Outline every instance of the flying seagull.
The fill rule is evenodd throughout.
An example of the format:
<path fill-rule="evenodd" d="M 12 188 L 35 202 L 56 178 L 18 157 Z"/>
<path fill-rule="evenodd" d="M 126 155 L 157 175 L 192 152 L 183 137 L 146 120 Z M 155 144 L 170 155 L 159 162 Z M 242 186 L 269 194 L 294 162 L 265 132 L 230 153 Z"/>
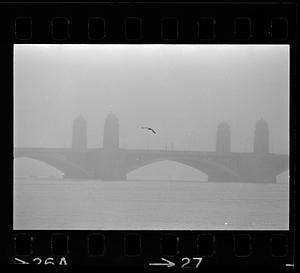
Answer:
<path fill-rule="evenodd" d="M 155 135 L 156 133 L 157 132 L 153 129 L 149 127 L 141 127 L 142 129 L 146 129 L 152 131 Z"/>

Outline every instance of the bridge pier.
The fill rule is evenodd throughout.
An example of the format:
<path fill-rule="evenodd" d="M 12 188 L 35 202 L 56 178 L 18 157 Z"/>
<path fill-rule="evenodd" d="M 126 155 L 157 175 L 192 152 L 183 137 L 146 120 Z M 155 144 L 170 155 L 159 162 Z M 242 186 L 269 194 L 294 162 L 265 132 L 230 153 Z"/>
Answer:
<path fill-rule="evenodd" d="M 110 181 L 122 181 L 127 179 L 126 171 L 125 166 L 125 162 L 120 153 L 119 149 L 114 150 L 110 149 L 103 149 L 100 156 L 98 165 L 97 166 L 95 173 L 96 178 L 99 179 Z"/>
<path fill-rule="evenodd" d="M 208 181 L 211 182 L 231 182 L 250 183 L 276 183 L 277 179 L 276 180 L 276 176 L 271 175 L 271 176 L 262 175 L 258 173 L 255 174 L 257 175 L 247 175 L 249 176 L 244 175 L 239 177 L 240 176 L 226 176 L 210 175 L 208 177 Z"/>
<path fill-rule="evenodd" d="M 103 175 L 99 178 L 102 180 L 109 181 L 125 181 L 127 180 L 127 176 L 126 175 L 114 174 L 110 173 L 112 174 L 107 175 Z"/>
<path fill-rule="evenodd" d="M 86 175 L 82 175 L 77 173 L 63 173 L 63 179 L 90 179 L 93 178 Z"/>
<path fill-rule="evenodd" d="M 272 176 L 270 177 L 264 178 L 262 182 L 261 180 L 259 181 L 254 181 L 254 183 L 276 183 L 277 181 L 276 176 Z"/>
<path fill-rule="evenodd" d="M 208 175 L 208 181 L 211 182 L 241 182 L 241 179 L 237 179 L 236 177 L 226 176 L 227 177 L 223 176 L 219 176 L 214 174 L 215 175 Z"/>

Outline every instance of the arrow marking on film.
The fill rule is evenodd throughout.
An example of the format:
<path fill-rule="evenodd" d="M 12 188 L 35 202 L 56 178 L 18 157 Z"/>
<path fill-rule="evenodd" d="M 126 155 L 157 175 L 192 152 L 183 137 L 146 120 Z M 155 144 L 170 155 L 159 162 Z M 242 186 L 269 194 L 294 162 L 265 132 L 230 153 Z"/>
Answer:
<path fill-rule="evenodd" d="M 21 264 L 29 264 L 29 263 L 20 259 L 16 258 L 14 259 Z"/>
<path fill-rule="evenodd" d="M 164 263 L 149 263 L 149 266 L 163 266 L 170 267 L 175 266 L 175 263 L 172 262 L 166 259 L 162 258 L 161 259 L 166 262 Z"/>

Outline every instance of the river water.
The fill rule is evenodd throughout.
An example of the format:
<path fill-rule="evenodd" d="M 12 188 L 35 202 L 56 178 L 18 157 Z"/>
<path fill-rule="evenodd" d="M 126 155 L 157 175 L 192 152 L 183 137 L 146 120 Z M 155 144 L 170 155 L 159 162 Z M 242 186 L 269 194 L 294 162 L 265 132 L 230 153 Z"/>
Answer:
<path fill-rule="evenodd" d="M 74 230 L 78 229 L 91 230 L 148 230 L 152 229 L 185 230 L 214 230 L 225 229 L 232 230 L 263 229 L 274 230 L 279 229 L 284 230 L 288 229 L 289 217 L 289 183 L 266 184 L 238 183 L 223 183 L 192 181 L 136 181 L 138 180 L 110 182 L 90 180 L 66 180 L 56 179 L 16 178 L 14 182 L 14 229 L 33 229 Z"/>

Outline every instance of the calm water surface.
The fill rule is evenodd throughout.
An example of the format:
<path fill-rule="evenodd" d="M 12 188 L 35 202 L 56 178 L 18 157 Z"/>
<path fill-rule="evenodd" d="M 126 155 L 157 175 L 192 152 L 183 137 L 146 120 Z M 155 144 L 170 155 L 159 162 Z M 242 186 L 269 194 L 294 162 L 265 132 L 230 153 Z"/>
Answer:
<path fill-rule="evenodd" d="M 273 184 L 229 183 L 223 183 L 188 181 L 126 181 L 110 182 L 87 180 L 34 179 L 17 178 L 14 184 L 14 229 L 80 229 L 99 230 L 103 229 L 124 230 L 163 229 L 205 229 L 288 229 L 289 213 L 289 191 L 287 183 Z"/>

